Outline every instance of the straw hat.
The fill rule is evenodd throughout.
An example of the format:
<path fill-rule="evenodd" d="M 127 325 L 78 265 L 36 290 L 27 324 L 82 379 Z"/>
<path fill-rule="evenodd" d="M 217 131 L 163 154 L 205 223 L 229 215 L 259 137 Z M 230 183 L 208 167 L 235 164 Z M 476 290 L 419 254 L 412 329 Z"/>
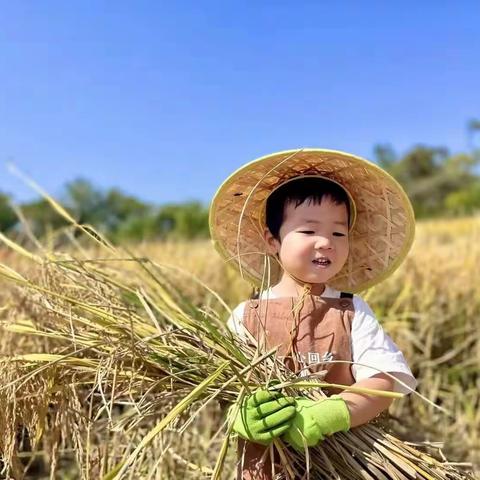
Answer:
<path fill-rule="evenodd" d="M 212 242 L 223 259 L 239 270 L 241 275 L 253 284 L 262 288 L 276 284 L 280 279 L 282 271 L 276 259 L 267 253 L 263 232 L 266 227 L 265 218 L 266 199 L 275 189 L 293 178 L 305 176 L 320 176 L 339 183 L 347 192 L 353 212 L 349 237 L 350 252 L 343 269 L 328 282 L 333 288 L 353 293 L 364 290 L 380 282 L 393 273 L 405 258 L 413 242 L 415 225 L 413 209 L 406 194 L 398 182 L 380 167 L 364 159 L 345 152 L 320 149 L 297 149 L 270 154 L 246 164 L 229 176 L 218 189 L 211 203 L 209 221 Z"/>

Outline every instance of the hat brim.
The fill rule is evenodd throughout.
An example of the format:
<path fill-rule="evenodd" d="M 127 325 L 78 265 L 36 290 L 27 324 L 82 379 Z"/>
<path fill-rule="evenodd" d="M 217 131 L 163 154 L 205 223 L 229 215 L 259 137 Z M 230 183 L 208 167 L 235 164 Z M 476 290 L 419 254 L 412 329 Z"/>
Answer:
<path fill-rule="evenodd" d="M 264 211 L 266 199 L 275 188 L 294 177 L 312 175 L 326 177 L 340 184 L 349 192 L 356 206 L 356 219 L 349 235 L 349 256 L 342 270 L 327 283 L 338 290 L 355 293 L 371 287 L 391 275 L 403 261 L 413 243 L 415 227 L 414 212 L 408 197 L 399 183 L 385 171 L 376 165 L 362 158 L 345 152 L 322 149 L 298 149 L 274 153 L 245 164 L 229 176 L 218 189 L 210 206 L 209 223 L 212 242 L 222 258 L 236 268 L 244 278 L 257 286 L 273 285 L 279 281 L 282 268 L 268 255 L 263 234 L 265 228 Z"/>

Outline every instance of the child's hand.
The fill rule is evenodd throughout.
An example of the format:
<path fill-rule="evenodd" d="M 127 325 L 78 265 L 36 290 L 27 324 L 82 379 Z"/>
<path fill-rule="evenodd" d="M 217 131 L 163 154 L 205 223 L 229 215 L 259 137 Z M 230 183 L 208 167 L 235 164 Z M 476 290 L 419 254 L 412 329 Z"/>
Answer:
<path fill-rule="evenodd" d="M 302 397 L 296 397 L 296 414 L 289 429 L 282 438 L 286 442 L 293 446 L 297 451 L 304 451 L 304 443 L 302 435 L 308 447 L 314 446 L 321 441 L 327 436 L 339 431 L 348 431 L 350 428 L 350 414 L 344 399 L 336 394 L 323 400 L 317 401 Z"/>
<path fill-rule="evenodd" d="M 243 438 L 260 444 L 267 445 L 275 438 L 283 434 L 290 428 L 292 420 L 296 413 L 295 406 L 295 399 L 292 397 L 285 397 L 281 393 L 263 389 L 260 389 L 245 399 L 234 421 L 233 430 Z M 228 411 L 231 412 L 234 406 L 232 405 Z"/>

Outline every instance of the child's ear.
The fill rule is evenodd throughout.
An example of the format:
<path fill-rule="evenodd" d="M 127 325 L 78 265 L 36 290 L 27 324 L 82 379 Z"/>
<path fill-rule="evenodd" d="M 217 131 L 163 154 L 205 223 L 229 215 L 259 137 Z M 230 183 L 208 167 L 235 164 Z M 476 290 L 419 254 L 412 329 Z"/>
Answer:
<path fill-rule="evenodd" d="M 267 253 L 270 255 L 276 256 L 278 253 L 280 249 L 280 242 L 273 236 L 268 228 L 265 228 L 264 233 L 264 237 Z"/>

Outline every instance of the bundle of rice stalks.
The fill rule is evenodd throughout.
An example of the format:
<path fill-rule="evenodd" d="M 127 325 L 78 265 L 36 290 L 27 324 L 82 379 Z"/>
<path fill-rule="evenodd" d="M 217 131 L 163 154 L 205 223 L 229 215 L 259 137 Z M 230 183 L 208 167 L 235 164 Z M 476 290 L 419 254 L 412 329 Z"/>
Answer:
<path fill-rule="evenodd" d="M 16 287 L 4 301 L 2 353 L 0 426 L 4 432 L 0 448 L 7 475 L 21 479 L 27 469 L 21 455 L 30 450 L 32 459 L 39 450 L 47 459 L 52 479 L 62 450 L 73 451 L 79 478 L 150 478 L 172 448 L 163 441 L 166 434 L 182 436 L 199 415 L 215 403 L 225 406 L 234 403 L 238 406 L 246 395 L 263 386 L 282 389 L 286 395 L 305 395 L 315 399 L 328 384 L 317 380 L 299 382 L 275 357 L 275 350 L 264 352 L 235 340 L 221 320 L 221 311 L 228 308 L 220 297 L 203 285 L 210 295 L 211 305 L 195 305 L 183 293 L 181 283 L 198 281 L 189 275 L 121 251 L 84 229 L 85 233 L 104 248 L 105 258 L 90 258 L 82 249 L 73 254 L 55 252 L 33 253 L 3 237 L 3 241 L 31 263 L 28 274 L 20 273 L 5 265 L 0 265 L 0 274 L 7 283 Z M 342 479 L 466 479 L 474 477 L 431 452 L 431 445 L 415 446 L 393 437 L 378 421 L 331 437 L 303 455 L 291 449 L 277 439 L 270 447 L 278 451 L 284 467 L 283 478 Z M 229 447 L 233 438 L 229 421 L 226 417 L 213 437 L 223 435 L 214 464 L 205 467 L 177 454 L 189 466 L 190 478 L 222 478 Z M 361 392 L 397 396 L 390 392 Z M 153 449 L 157 449 L 157 457 L 151 455 Z"/>

